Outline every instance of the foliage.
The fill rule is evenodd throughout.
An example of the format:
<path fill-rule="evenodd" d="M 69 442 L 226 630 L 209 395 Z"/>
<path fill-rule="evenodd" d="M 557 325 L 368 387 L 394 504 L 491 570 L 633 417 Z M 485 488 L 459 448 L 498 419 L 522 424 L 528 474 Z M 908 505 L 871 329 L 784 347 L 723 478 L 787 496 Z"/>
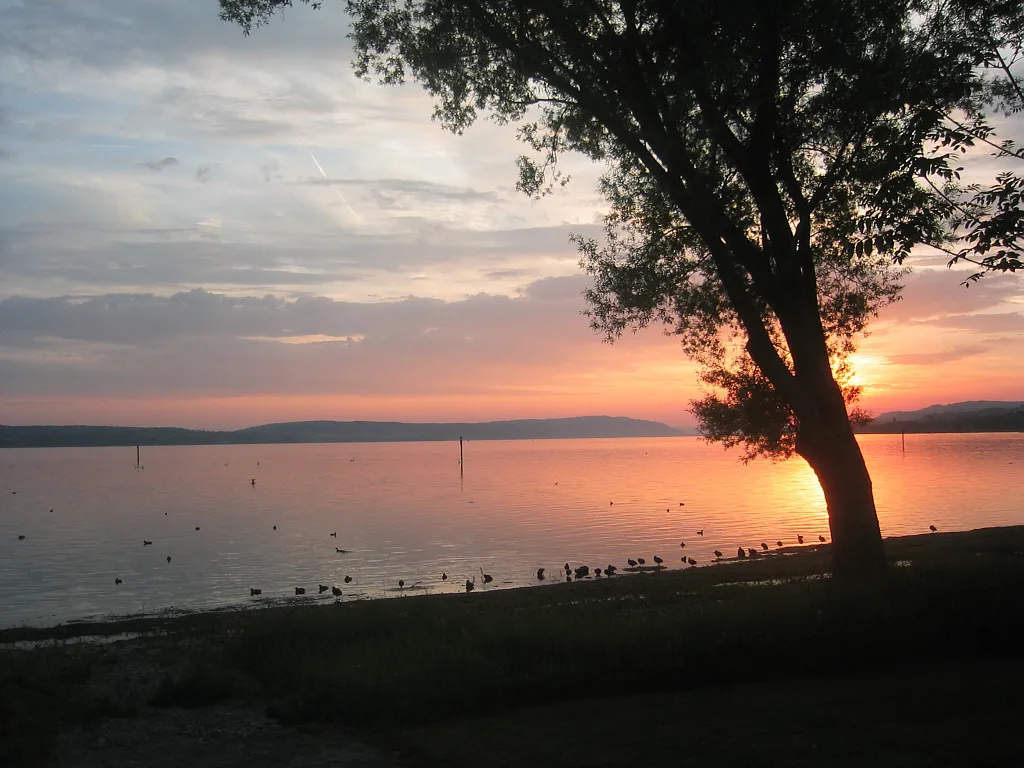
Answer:
<path fill-rule="evenodd" d="M 975 85 L 971 98 L 940 114 L 918 156 L 908 166 L 931 191 L 937 209 L 943 211 L 944 231 L 923 236 L 922 241 L 950 255 L 949 266 L 963 261 L 979 268 L 963 282 L 967 285 L 990 272 L 1014 272 L 1024 268 L 1024 209 L 1021 204 L 1024 193 L 1024 177 L 1020 172 L 1024 152 L 1012 138 L 999 139 L 997 125 L 1001 121 L 1003 130 L 1012 129 L 1019 121 L 1002 120 L 1024 113 L 1024 89 L 1021 78 L 1024 59 L 1024 4 L 1015 1 L 944 0 L 926 22 L 933 46 L 968 57 L 975 65 Z M 980 164 L 975 150 L 987 150 L 986 154 L 1002 166 L 988 183 L 963 183 L 963 176 L 980 177 L 991 160 Z M 867 240 L 879 233 L 867 232 Z"/>

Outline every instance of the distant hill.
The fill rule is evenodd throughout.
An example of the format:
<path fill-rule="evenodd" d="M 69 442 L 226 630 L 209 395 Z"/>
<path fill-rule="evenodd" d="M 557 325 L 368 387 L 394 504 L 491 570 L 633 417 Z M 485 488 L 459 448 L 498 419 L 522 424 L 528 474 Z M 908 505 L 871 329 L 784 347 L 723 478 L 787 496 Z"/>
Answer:
<path fill-rule="evenodd" d="M 945 405 L 935 405 L 915 411 L 884 413 L 856 430 L 862 433 L 896 433 L 965 432 L 1024 432 L 1024 401 L 966 401 Z"/>
<path fill-rule="evenodd" d="M 620 417 L 592 416 L 557 419 L 537 419 L 473 423 L 434 423 L 309 421 L 261 425 L 232 431 L 208 431 L 166 427 L 56 426 L 0 426 L 0 447 L 70 447 L 295 443 L 443 441 L 450 440 L 499 440 L 577 438 L 664 437 L 682 435 L 681 431 L 661 423 Z"/>

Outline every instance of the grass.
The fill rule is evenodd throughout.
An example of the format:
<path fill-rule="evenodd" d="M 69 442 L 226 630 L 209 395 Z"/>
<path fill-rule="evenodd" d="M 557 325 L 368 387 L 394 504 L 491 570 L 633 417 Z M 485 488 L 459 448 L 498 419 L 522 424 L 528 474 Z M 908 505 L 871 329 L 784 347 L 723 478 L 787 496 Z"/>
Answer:
<path fill-rule="evenodd" d="M 326 720 L 353 725 L 429 722 L 466 714 L 493 713 L 519 707 L 614 694 L 626 695 L 751 681 L 764 684 L 800 673 L 854 672 L 908 660 L 953 658 L 1017 652 L 1023 622 L 1015 598 L 1024 583 L 1024 558 L 996 552 L 929 552 L 919 548 L 914 567 L 893 568 L 884 582 L 849 586 L 809 577 L 807 560 L 788 558 L 682 572 L 660 573 L 517 592 L 380 601 L 324 608 L 284 610 L 253 615 L 229 641 L 231 657 L 260 682 L 277 715 L 289 721 Z"/>
<path fill-rule="evenodd" d="M 886 548 L 895 565 L 879 583 L 842 584 L 817 577 L 826 565 L 827 547 L 717 567 L 649 573 L 530 589 L 233 612 L 153 620 L 152 628 L 174 633 L 164 641 L 163 675 L 142 702 L 89 698 L 90 663 L 86 651 L 63 647 L 0 654 L 0 726 L 31 745 L 76 718 L 131 714 L 133 705 L 201 707 L 228 698 L 265 702 L 270 712 L 288 723 L 318 722 L 355 726 L 429 762 L 442 765 L 619 765 L 669 750 L 706 761 L 723 754 L 738 759 L 768 745 L 794 758 L 835 762 L 871 749 L 886 756 L 878 765 L 902 765 L 936 745 L 948 745 L 927 762 L 941 764 L 947 753 L 972 765 L 969 733 L 984 733 L 989 756 L 1006 754 L 1010 718 L 1023 715 L 1020 699 L 1003 695 L 1024 683 L 1020 597 L 1024 592 L 1024 527 L 891 539 Z M 57 712 L 56 723 L 39 726 L 39 714 Z M 145 631 L 144 620 L 132 620 L 132 631 Z M 0 763 L 25 764 L 0 752 Z M 24 638 L 5 630 L 0 639 Z"/>

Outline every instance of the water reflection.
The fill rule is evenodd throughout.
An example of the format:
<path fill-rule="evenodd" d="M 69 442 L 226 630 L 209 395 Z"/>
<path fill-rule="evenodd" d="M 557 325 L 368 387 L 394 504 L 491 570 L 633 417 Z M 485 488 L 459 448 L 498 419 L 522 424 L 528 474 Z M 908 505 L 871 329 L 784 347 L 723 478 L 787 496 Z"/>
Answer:
<path fill-rule="evenodd" d="M 481 589 L 537 584 L 536 569 L 543 566 L 555 577 L 564 563 L 625 566 L 627 558 L 659 556 L 678 567 L 682 553 L 703 565 L 712 561 L 716 547 L 728 555 L 763 542 L 795 544 L 799 533 L 810 542 L 829 533 L 823 498 L 813 473 L 803 462 L 739 464 L 734 455 L 690 438 L 672 439 L 490 442 L 466 443 L 464 472 L 457 443 L 176 447 L 143 449 L 144 471 L 135 471 L 135 448 L 3 450 L 0 463 L 0 622 L 47 623 L 93 615 L 250 602 L 250 588 L 263 590 L 258 600 L 318 600 L 317 584 L 339 586 L 345 599 L 405 595 L 397 580 L 430 591 L 461 591 L 469 578 Z M 898 434 L 862 437 L 884 534 L 923 533 L 931 523 L 945 531 L 1024 522 L 1024 494 L 1018 462 L 1024 443 L 1022 435 L 912 435 L 902 453 Z M 314 594 L 294 598 L 294 587 L 304 587 Z M 484 586 L 480 568 L 495 578 Z"/>

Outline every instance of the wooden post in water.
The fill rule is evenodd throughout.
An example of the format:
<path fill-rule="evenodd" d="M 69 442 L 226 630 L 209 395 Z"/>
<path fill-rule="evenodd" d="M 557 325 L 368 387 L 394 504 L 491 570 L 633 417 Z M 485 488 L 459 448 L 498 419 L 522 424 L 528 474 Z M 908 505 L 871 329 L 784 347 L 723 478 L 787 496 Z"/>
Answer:
<path fill-rule="evenodd" d="M 464 464 L 463 461 L 463 438 L 461 435 L 459 439 L 460 449 L 460 457 L 459 461 L 460 469 L 460 475 L 463 471 Z"/>
<path fill-rule="evenodd" d="M 901 450 L 904 454 L 905 452 L 905 432 L 901 432 Z"/>

